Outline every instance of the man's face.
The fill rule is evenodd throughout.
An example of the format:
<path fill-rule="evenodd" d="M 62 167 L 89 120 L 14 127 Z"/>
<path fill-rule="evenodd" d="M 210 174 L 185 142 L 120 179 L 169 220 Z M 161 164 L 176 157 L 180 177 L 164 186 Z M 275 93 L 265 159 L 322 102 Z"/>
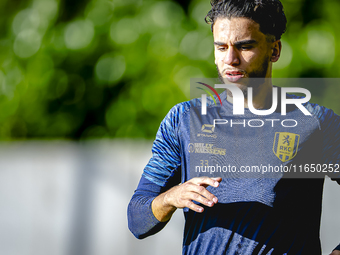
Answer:
<path fill-rule="evenodd" d="M 265 35 L 259 30 L 259 24 L 247 18 L 239 17 L 241 18 L 217 18 L 213 27 L 213 31 L 215 50 L 215 61 L 219 74 L 220 78 L 226 79 L 230 82 L 244 84 L 245 80 L 241 78 L 254 78 L 258 77 L 267 78 L 271 77 L 271 62 L 276 62 L 279 56 L 279 53 L 276 59 L 273 56 L 273 46 L 275 43 L 269 41 Z"/>

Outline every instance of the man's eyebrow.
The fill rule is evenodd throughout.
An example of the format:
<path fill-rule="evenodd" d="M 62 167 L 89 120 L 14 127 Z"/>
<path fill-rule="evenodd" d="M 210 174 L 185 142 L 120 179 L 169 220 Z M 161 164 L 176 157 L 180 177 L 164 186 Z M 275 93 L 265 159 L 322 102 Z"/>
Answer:
<path fill-rule="evenodd" d="M 255 40 L 242 40 L 244 41 L 239 41 L 234 43 L 235 46 L 237 46 L 249 44 L 255 44 L 258 42 Z"/>
<path fill-rule="evenodd" d="M 235 41 L 234 45 L 237 46 L 248 44 L 255 44 L 258 42 L 255 40 L 244 40 L 236 42 Z M 216 41 L 218 42 L 214 42 L 214 45 L 221 46 L 223 46 L 227 44 L 228 43 L 220 42 Z"/>
<path fill-rule="evenodd" d="M 214 45 L 221 46 L 226 45 L 226 43 L 220 42 L 214 42 Z"/>

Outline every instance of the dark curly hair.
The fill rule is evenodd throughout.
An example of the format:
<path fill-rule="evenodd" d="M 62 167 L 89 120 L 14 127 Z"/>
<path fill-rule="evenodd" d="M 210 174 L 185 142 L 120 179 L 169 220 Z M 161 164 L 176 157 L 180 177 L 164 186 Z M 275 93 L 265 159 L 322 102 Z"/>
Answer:
<path fill-rule="evenodd" d="M 213 26 L 217 18 L 222 17 L 230 18 L 237 17 L 245 17 L 251 19 L 260 25 L 260 31 L 267 35 L 274 35 L 276 40 L 280 39 L 282 34 L 285 32 L 287 22 L 281 2 L 278 0 L 211 0 L 211 4 L 212 8 L 208 13 L 205 18 L 206 23 L 211 24 L 211 29 L 213 32 Z"/>

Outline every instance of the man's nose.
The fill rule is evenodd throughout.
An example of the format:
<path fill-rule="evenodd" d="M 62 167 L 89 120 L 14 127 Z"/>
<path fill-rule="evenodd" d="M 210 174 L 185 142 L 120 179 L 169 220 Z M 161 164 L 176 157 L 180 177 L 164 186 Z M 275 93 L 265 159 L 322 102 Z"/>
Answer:
<path fill-rule="evenodd" d="M 240 63 L 239 55 L 237 49 L 236 49 L 233 47 L 229 47 L 227 51 L 224 59 L 224 63 L 228 65 L 235 66 L 239 65 Z"/>

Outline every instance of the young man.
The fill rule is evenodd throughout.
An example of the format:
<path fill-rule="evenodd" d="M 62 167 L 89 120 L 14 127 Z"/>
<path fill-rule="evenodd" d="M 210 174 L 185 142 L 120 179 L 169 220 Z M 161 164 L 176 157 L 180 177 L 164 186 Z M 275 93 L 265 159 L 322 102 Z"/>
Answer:
<path fill-rule="evenodd" d="M 145 168 L 137 189 L 130 202 L 128 210 L 129 228 L 137 238 L 143 238 L 162 230 L 177 208 L 183 208 L 186 219 L 182 254 L 321 254 L 319 235 L 323 181 L 319 178 L 301 179 L 283 178 L 282 174 L 271 176 L 262 175 L 249 177 L 232 173 L 225 178 L 194 175 L 190 167 L 203 163 L 209 165 L 232 165 L 239 169 L 246 165 L 280 165 L 287 166 L 313 163 L 338 164 L 340 156 L 340 118 L 330 110 L 314 104 L 307 103 L 303 105 L 311 116 L 304 116 L 298 107 L 289 108 L 286 115 L 282 116 L 280 107 L 269 118 L 280 122 L 285 119 L 298 120 L 298 125 L 274 127 L 274 121 L 260 129 L 252 128 L 239 125 L 233 129 L 224 125 L 214 125 L 215 138 L 200 136 L 196 136 L 204 126 L 218 119 L 242 123 L 253 115 L 248 109 L 247 97 L 245 97 L 245 112 L 243 116 L 233 116 L 233 100 L 232 93 L 221 93 L 222 106 L 217 107 L 212 103 L 207 104 L 208 114 L 201 116 L 201 100 L 194 100 L 174 106 L 160 125 L 153 147 L 153 156 Z M 236 86 L 246 95 L 249 87 L 252 88 L 252 104 L 255 109 L 268 109 L 272 106 L 273 86 L 271 82 L 272 64 L 279 59 L 281 51 L 280 39 L 285 30 L 286 20 L 281 3 L 277 0 L 221 0 L 211 2 L 212 8 L 205 19 L 212 25 L 215 49 L 215 62 L 221 79 Z M 275 153 L 275 143 L 279 143 L 288 150 L 293 149 L 295 153 L 284 156 Z M 203 145 L 205 153 L 193 153 L 195 144 Z M 331 175 L 339 184 L 339 174 L 332 171 Z M 340 244 L 331 254 L 340 255 Z"/>

